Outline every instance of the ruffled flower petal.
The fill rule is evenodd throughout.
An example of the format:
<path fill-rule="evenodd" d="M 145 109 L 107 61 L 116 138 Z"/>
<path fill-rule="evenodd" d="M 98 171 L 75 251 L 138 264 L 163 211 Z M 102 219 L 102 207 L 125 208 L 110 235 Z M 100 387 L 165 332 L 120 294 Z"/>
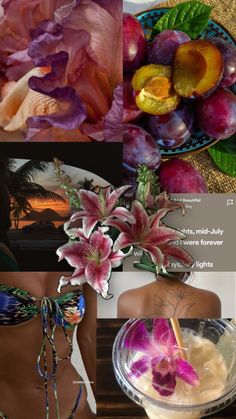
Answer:
<path fill-rule="evenodd" d="M 173 245 L 165 244 L 160 247 L 163 254 L 169 258 L 177 260 L 187 267 L 191 266 L 192 265 L 194 261 L 191 255 L 189 254 L 184 250 L 178 247 Z"/>
<path fill-rule="evenodd" d="M 98 252 L 100 259 L 101 263 L 108 258 L 111 252 L 112 244 L 113 244 L 112 240 L 109 236 L 104 234 L 99 231 L 95 231 L 92 235 L 91 238 L 90 243 L 94 250 Z"/>
<path fill-rule="evenodd" d="M 105 141 L 110 142 L 123 142 L 123 86 L 118 86 L 114 92 L 114 97 L 111 108 L 106 115 L 104 119 L 104 137 Z"/>
<path fill-rule="evenodd" d="M 164 318 L 160 318 L 158 319 L 154 319 L 153 322 L 153 336 L 156 343 L 160 344 L 165 353 L 165 355 L 172 355 L 175 353 L 177 344 L 175 336 L 173 331 L 169 324 L 168 320 Z"/>
<path fill-rule="evenodd" d="M 136 221 L 136 222 L 133 227 L 133 232 L 134 236 L 138 237 L 142 235 L 146 230 L 148 226 L 149 220 L 147 213 L 144 208 L 142 204 L 139 201 L 135 200 L 132 204 L 131 212 L 134 217 Z"/>
<path fill-rule="evenodd" d="M 85 267 L 87 262 L 86 261 L 85 255 L 89 252 L 90 248 L 89 244 L 84 242 L 77 242 L 73 241 L 66 244 L 57 249 L 57 252 L 56 252 L 59 257 L 59 261 L 65 258 L 71 267 L 78 268 Z"/>

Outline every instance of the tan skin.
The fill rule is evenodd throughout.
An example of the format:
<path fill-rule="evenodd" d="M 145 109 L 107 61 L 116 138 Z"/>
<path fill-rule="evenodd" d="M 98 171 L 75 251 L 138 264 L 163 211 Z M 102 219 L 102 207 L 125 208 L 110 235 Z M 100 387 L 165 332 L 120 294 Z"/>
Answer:
<path fill-rule="evenodd" d="M 221 303 L 219 297 L 212 292 L 196 288 L 181 282 L 182 273 L 179 273 L 178 278 L 172 279 L 160 276 L 159 275 L 156 281 L 144 286 L 124 292 L 118 299 L 118 309 L 117 318 L 142 317 L 154 317 L 199 318 L 203 317 L 212 318 L 221 318 Z"/>
<path fill-rule="evenodd" d="M 39 375 L 35 365 L 42 343 L 42 327 L 40 315 L 32 320 L 13 326 L 0 326 L 0 392 L 1 396 L 0 411 L 10 419 L 32 419 L 32 411 L 34 419 L 41 419 L 45 417 L 45 400 L 44 381 Z M 85 315 L 77 330 L 78 342 L 86 371 L 95 393 L 96 363 L 96 294 L 86 283 L 84 290 L 86 305 Z M 8 273 L 10 272 L 0 273 L 0 283 L 26 290 L 32 295 L 38 298 L 45 296 L 59 296 L 56 290 L 59 278 L 63 273 L 28 272 L 24 273 L 20 272 Z M 74 407 L 79 391 L 78 381 L 82 381 L 69 359 L 58 363 L 56 379 L 60 412 L 60 419 L 68 419 Z M 78 408 L 74 419 L 91 419 L 97 417 L 91 411 L 87 401 L 86 389 L 83 383 L 83 389 Z M 68 355 L 69 346 L 64 336 L 62 328 L 58 327 L 56 334 L 56 345 L 60 358 Z M 56 418 L 54 397 L 51 385 L 49 385 L 50 413 L 50 419 Z M 48 356 L 47 354 L 48 371 L 51 371 L 52 363 L 51 353 L 47 346 Z M 80 287 L 65 286 L 60 293 L 67 293 Z M 68 335 L 72 338 L 73 332 L 69 330 Z"/>

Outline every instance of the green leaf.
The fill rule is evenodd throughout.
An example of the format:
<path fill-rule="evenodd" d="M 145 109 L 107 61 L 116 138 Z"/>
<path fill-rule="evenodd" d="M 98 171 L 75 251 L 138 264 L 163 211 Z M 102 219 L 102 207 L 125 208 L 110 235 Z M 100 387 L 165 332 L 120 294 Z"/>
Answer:
<path fill-rule="evenodd" d="M 236 177 L 236 136 L 234 135 L 228 139 L 219 141 L 218 143 L 208 149 L 208 151 L 213 161 L 220 170 L 225 173 L 229 175 L 229 176 Z"/>
<path fill-rule="evenodd" d="M 153 29 L 152 38 L 158 33 L 168 29 L 177 30 L 183 31 L 189 35 L 193 39 L 197 38 L 197 37 L 207 26 L 211 11 L 212 7 L 197 1 L 188 1 L 183 3 L 179 4 L 172 8 L 161 17 L 156 24 Z"/>

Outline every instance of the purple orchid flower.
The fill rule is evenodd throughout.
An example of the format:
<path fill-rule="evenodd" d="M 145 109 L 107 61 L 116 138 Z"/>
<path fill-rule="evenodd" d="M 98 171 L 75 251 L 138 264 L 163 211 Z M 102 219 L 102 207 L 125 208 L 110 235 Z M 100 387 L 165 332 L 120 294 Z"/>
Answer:
<path fill-rule="evenodd" d="M 112 269 L 121 265 L 124 259 L 128 254 L 121 251 L 114 251 L 112 247 L 113 243 L 112 239 L 105 233 L 107 229 L 102 228 L 98 228 L 98 230 L 92 233 L 87 240 L 80 231 L 79 233 L 80 241 L 71 241 L 58 249 L 57 254 L 59 257 L 59 261 L 65 258 L 70 265 L 76 269 L 71 277 L 61 277 L 60 280 L 58 290 L 60 292 L 61 287 L 71 283 L 71 285 L 80 285 L 86 282 L 98 293 L 102 295 L 103 298 L 108 299 L 113 295 L 108 294 L 108 282 L 110 278 Z"/>
<path fill-rule="evenodd" d="M 81 219 L 83 219 L 83 229 L 85 237 L 89 237 L 92 231 L 98 222 L 103 222 L 104 220 L 111 219 L 114 217 L 119 218 L 119 220 L 126 221 L 130 223 L 135 223 L 134 217 L 126 208 L 122 207 L 115 207 L 120 196 L 131 186 L 127 185 L 118 188 L 112 191 L 110 186 L 100 190 L 99 194 L 90 191 L 84 190 L 80 190 L 80 199 L 82 210 L 77 212 L 73 214 L 68 224 L 72 223 L 74 224 Z"/>
<path fill-rule="evenodd" d="M 140 320 L 138 326 L 130 331 L 127 336 L 125 342 L 125 346 L 130 350 L 137 351 L 145 354 L 139 359 L 131 364 L 130 369 L 130 376 L 135 379 L 146 373 L 150 368 L 152 372 L 152 387 L 162 396 L 171 396 L 174 392 L 176 385 L 176 378 L 180 379 L 189 384 L 195 386 L 199 384 L 199 378 L 196 371 L 187 360 L 181 358 L 178 346 L 173 331 L 170 327 L 167 319 L 162 318 L 153 320 L 153 330 L 151 336 L 148 332 L 142 320 Z"/>
<path fill-rule="evenodd" d="M 163 224 L 161 224 L 161 219 L 166 215 L 170 208 L 164 208 L 160 209 L 153 215 L 149 216 L 141 203 L 137 200 L 132 203 L 131 213 L 136 221 L 134 224 L 130 225 L 128 223 L 118 220 L 108 219 L 103 224 L 117 228 L 121 233 L 114 244 L 114 250 L 116 251 L 131 246 L 147 251 L 150 255 L 154 263 L 159 270 L 163 267 L 167 266 L 169 260 L 168 256 L 180 261 L 186 266 L 191 266 L 193 262 L 192 257 L 187 252 L 170 242 L 187 237 L 182 233 L 174 229 L 167 227 Z"/>

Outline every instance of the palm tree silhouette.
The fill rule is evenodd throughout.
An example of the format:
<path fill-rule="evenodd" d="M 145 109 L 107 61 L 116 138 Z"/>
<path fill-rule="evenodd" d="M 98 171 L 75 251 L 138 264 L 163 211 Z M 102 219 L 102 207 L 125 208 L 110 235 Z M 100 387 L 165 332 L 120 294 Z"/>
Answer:
<path fill-rule="evenodd" d="M 30 160 L 25 163 L 16 170 L 15 170 L 15 162 L 12 158 L 8 160 L 8 165 L 10 177 L 9 187 L 9 193 L 11 200 L 11 211 L 14 221 L 14 225 L 17 230 L 19 227 L 19 222 L 21 215 L 30 213 L 33 208 L 29 200 L 35 199 L 44 200 L 49 200 L 60 203 L 66 201 L 61 196 L 51 191 L 49 191 L 42 186 L 35 182 L 39 176 L 40 172 L 43 172 L 49 167 L 50 163 L 42 161 L 34 160 Z"/>

